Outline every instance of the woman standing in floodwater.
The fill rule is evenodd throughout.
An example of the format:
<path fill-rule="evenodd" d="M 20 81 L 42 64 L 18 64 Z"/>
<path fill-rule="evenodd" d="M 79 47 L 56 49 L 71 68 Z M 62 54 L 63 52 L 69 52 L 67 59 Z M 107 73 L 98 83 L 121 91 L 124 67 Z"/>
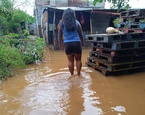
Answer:
<path fill-rule="evenodd" d="M 66 56 L 67 54 L 68 62 L 68 67 L 71 75 L 74 75 L 74 60 L 76 60 L 77 75 L 80 76 L 80 73 L 82 65 L 82 53 L 83 39 L 83 35 L 82 28 L 80 24 L 76 19 L 75 16 L 75 11 L 69 8 L 67 9 L 63 12 L 63 14 L 62 19 L 60 21 L 58 25 L 58 35 L 59 43 L 60 47 L 63 47 L 64 45 Z"/>

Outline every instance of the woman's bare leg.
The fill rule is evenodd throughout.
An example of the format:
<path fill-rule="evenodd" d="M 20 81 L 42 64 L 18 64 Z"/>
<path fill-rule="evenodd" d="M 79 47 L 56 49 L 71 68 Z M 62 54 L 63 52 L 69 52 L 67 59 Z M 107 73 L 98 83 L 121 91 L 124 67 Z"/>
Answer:
<path fill-rule="evenodd" d="M 75 74 L 74 73 L 74 54 L 73 53 L 69 55 L 67 55 L 68 61 L 68 67 L 71 75 Z"/>
<path fill-rule="evenodd" d="M 76 61 L 77 74 L 79 77 L 80 75 L 81 67 L 82 67 L 81 54 L 74 54 Z"/>

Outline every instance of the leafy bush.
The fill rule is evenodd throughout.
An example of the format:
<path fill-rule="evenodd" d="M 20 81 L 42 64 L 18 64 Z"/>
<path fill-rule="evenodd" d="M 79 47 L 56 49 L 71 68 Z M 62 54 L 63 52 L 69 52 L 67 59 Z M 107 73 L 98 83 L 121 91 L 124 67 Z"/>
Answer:
<path fill-rule="evenodd" d="M 12 76 L 13 74 L 13 70 L 17 68 L 24 67 L 25 63 L 24 63 L 22 55 L 19 53 L 17 48 L 13 47 L 12 48 L 9 44 L 9 40 L 7 39 L 5 40 L 4 38 L 3 41 L 1 37 L 0 40 L 1 41 L 0 44 L 0 79 L 5 78 L 9 77 L 7 76 Z"/>
<path fill-rule="evenodd" d="M 27 64 L 32 64 L 36 62 L 36 60 L 40 60 L 40 62 L 43 58 L 43 50 L 45 46 L 45 41 L 41 38 L 37 37 L 36 39 L 32 40 L 30 39 L 32 38 L 25 38 L 17 37 L 20 35 L 13 34 L 9 34 L 9 35 L 1 37 L 0 38 L 0 79 L 5 78 L 6 78 L 13 75 L 13 71 L 17 68 L 23 67 Z"/>
<path fill-rule="evenodd" d="M 21 35 L 16 33 L 10 33 L 5 36 L 11 39 L 19 39 Z"/>
<path fill-rule="evenodd" d="M 26 39 L 24 44 L 19 46 L 20 51 L 21 50 L 24 57 L 24 61 L 26 64 L 30 64 L 35 63 L 36 60 L 40 60 L 40 62 L 43 58 L 43 50 L 46 44 L 45 43 L 43 39 L 38 37 L 33 41 L 29 40 L 29 38 Z"/>
<path fill-rule="evenodd" d="M 43 58 L 43 50 L 46 44 L 44 40 L 45 39 L 43 39 L 39 37 L 36 38 L 32 40 L 31 38 L 27 37 L 28 38 L 23 38 L 18 34 L 19 35 L 13 34 L 12 33 L 10 34 L 6 37 L 11 38 L 10 41 L 10 46 L 15 46 L 23 56 L 23 61 L 24 59 L 25 64 L 31 64 L 35 63 L 36 60 L 40 60 L 40 62 Z"/>
<path fill-rule="evenodd" d="M 34 63 L 36 59 L 37 60 L 41 60 L 43 56 L 43 49 L 45 45 L 44 41 L 40 38 L 36 39 L 37 40 L 32 42 L 31 39 L 26 39 L 26 38 L 29 34 L 28 30 L 24 30 L 27 29 L 28 29 L 26 24 L 35 22 L 35 18 L 29 15 L 25 12 L 19 9 L 14 8 L 15 5 L 14 4 L 15 1 L 8 0 L 8 1 L 3 0 L 1 3 L 0 12 L 0 79 L 5 78 L 6 78 L 13 75 L 13 70 L 17 68 L 23 67 L 25 64 Z M 25 24 L 24 26 L 22 23 L 23 21 Z M 41 39 L 40 42 L 38 39 Z M 15 34 L 18 33 L 20 34 Z"/>
<path fill-rule="evenodd" d="M 113 22 L 115 27 L 117 27 L 117 26 L 120 22 L 120 18 L 116 18 Z"/>
<path fill-rule="evenodd" d="M 28 36 L 29 35 L 29 31 L 25 29 L 24 31 L 23 29 L 23 32 L 24 36 Z"/>

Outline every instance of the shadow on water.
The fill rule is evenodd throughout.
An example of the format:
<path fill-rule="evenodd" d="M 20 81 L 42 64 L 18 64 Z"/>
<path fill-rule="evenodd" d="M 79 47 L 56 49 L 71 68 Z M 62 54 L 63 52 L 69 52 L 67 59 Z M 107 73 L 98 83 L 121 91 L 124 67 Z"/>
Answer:
<path fill-rule="evenodd" d="M 16 76 L 4 82 L 0 82 L 0 115 L 144 115 L 145 113 L 144 109 L 145 103 L 145 83 L 144 85 L 145 77 L 145 72 L 138 72 L 127 74 L 111 75 L 107 77 L 103 76 L 102 73 L 95 70 L 85 65 L 85 61 L 89 55 L 89 49 L 83 49 L 83 65 L 81 75 L 80 77 L 76 76 L 70 76 L 67 66 L 67 60 L 64 51 L 53 51 L 46 49 L 45 54 L 45 60 L 41 63 L 36 64 L 38 65 L 29 65 L 26 69 L 16 73 Z M 75 75 L 76 73 L 76 67 L 75 69 Z"/>

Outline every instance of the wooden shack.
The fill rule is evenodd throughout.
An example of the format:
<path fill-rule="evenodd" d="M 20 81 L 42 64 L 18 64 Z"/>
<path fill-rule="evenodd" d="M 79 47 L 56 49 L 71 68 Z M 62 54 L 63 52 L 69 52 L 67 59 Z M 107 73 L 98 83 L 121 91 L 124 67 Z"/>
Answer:
<path fill-rule="evenodd" d="M 59 49 L 58 42 L 58 35 L 57 26 L 62 17 L 63 11 L 67 8 L 69 7 L 46 7 L 43 12 L 42 23 L 42 29 L 43 37 L 45 40 L 47 44 L 50 48 L 55 49 L 53 50 Z M 92 8 L 84 8 L 74 7 L 70 7 L 74 10 L 75 10 L 76 15 L 77 19 L 81 24 L 83 29 L 83 31 L 90 31 L 90 15 Z"/>
<path fill-rule="evenodd" d="M 75 10 L 77 20 L 79 21 L 82 27 L 84 35 L 85 46 L 88 46 L 88 44 L 86 40 L 85 41 L 85 36 L 88 34 L 92 34 L 97 32 L 98 33 L 103 33 L 108 26 L 112 25 L 114 19 L 119 16 L 119 15 L 116 10 L 101 9 L 89 8 L 79 7 L 68 7 L 74 10 Z M 45 40 L 49 48 L 56 50 L 59 49 L 58 40 L 58 35 L 57 26 L 59 22 L 62 17 L 63 11 L 68 8 L 67 7 L 46 7 L 43 12 L 41 27 L 43 37 Z"/>

